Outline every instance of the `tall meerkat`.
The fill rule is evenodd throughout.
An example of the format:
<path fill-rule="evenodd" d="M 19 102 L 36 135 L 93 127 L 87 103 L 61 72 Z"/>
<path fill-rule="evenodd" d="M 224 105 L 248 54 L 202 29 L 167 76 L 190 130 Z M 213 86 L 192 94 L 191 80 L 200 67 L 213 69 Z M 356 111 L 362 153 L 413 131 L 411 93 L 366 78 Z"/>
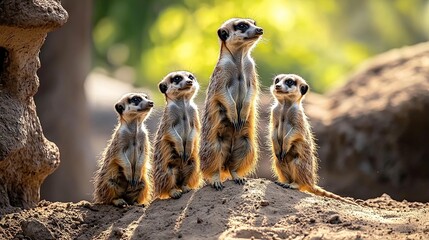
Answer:
<path fill-rule="evenodd" d="M 152 187 L 152 183 L 150 175 L 150 168 L 151 164 L 150 157 L 151 152 L 147 130 L 144 121 L 149 115 L 154 104 L 146 94 L 138 93 L 130 93 L 125 95 L 114 105 L 118 115 L 118 123 L 113 133 L 112 137 L 104 151 L 99 162 L 99 168 L 95 175 L 94 180 L 95 189 L 94 196 L 94 202 L 99 203 L 112 204 L 119 207 L 123 207 L 133 204 L 147 204 L 151 201 Z"/>
<path fill-rule="evenodd" d="M 155 193 L 156 197 L 165 198 L 171 197 L 175 199 L 180 198 L 182 194 L 198 188 L 202 185 L 202 177 L 200 169 L 199 144 L 200 124 L 199 116 L 197 107 L 193 100 L 199 88 L 199 84 L 193 74 L 185 71 L 176 71 L 168 74 L 159 84 L 160 91 L 165 95 L 166 105 L 157 133 L 154 149 L 154 171 Z"/>
<path fill-rule="evenodd" d="M 256 131 L 257 123 L 257 105 L 259 89 L 259 84 L 254 61 L 250 54 L 263 33 L 263 29 L 256 26 L 255 20 L 234 18 L 226 21 L 217 31 L 220 42 L 220 56 L 210 80 L 205 103 L 204 113 L 202 121 L 201 164 L 204 178 L 209 181 L 216 190 L 223 190 L 223 180 L 231 178 L 238 184 L 244 184 L 246 176 L 254 171 L 258 160 L 258 151 Z"/>
<path fill-rule="evenodd" d="M 316 147 L 310 125 L 304 112 L 302 102 L 309 89 L 309 87 L 305 80 L 299 76 L 294 74 L 281 74 L 274 77 L 274 82 L 270 88 L 271 92 L 275 99 L 275 102 L 271 110 L 270 123 L 269 127 L 270 132 L 272 153 L 273 154 L 272 169 L 278 179 L 277 184 L 285 188 L 297 189 L 303 191 L 307 191 L 320 196 L 324 196 L 355 204 L 355 203 L 323 189 L 317 185 L 318 179 L 318 161 L 316 151 Z"/>

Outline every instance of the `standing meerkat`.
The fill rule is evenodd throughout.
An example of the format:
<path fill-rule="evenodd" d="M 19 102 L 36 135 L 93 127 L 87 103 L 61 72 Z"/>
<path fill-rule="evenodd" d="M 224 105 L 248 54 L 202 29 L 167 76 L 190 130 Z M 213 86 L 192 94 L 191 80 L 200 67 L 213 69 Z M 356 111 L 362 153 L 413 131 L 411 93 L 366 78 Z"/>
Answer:
<path fill-rule="evenodd" d="M 271 92 L 275 99 L 275 102 L 271 110 L 270 123 L 269 127 L 271 140 L 272 155 L 272 169 L 278 179 L 277 184 L 285 188 L 298 189 L 302 191 L 307 191 L 320 196 L 324 196 L 355 204 L 355 203 L 323 189 L 317 185 L 318 179 L 318 161 L 316 151 L 316 147 L 313 135 L 302 105 L 303 98 L 308 91 L 309 87 L 305 80 L 299 76 L 294 74 L 281 74 L 274 77 L 274 82 L 270 88 Z"/>
<path fill-rule="evenodd" d="M 202 185 L 202 177 L 200 169 L 199 144 L 200 122 L 197 107 L 193 100 L 199 88 L 199 84 L 195 78 L 190 72 L 183 71 L 169 73 L 159 84 L 159 90 L 165 95 L 166 101 L 166 105 L 156 136 L 156 140 L 154 148 L 154 171 L 155 193 L 156 197 L 165 198 L 171 197 L 175 199 L 180 198 L 182 194 L 198 188 Z"/>
<path fill-rule="evenodd" d="M 125 95 L 115 104 L 115 108 L 118 114 L 118 123 L 113 133 L 112 137 L 104 151 L 99 162 L 99 168 L 95 175 L 94 182 L 95 187 L 94 198 L 94 202 L 99 203 L 112 204 L 119 207 L 123 207 L 133 204 L 147 204 L 151 201 L 152 185 L 150 174 L 150 147 L 148 133 L 144 122 L 150 113 L 154 103 L 150 100 L 146 94 L 136 93 L 130 93 Z"/>
<path fill-rule="evenodd" d="M 223 180 L 231 178 L 238 184 L 244 184 L 246 176 L 254 171 L 258 160 L 258 152 L 256 131 L 257 123 L 257 107 L 259 84 L 254 61 L 250 54 L 263 33 L 263 29 L 256 26 L 255 20 L 234 18 L 226 21 L 217 32 L 220 40 L 220 56 L 209 83 L 202 122 L 201 163 L 204 178 L 209 181 L 216 190 L 223 190 Z"/>

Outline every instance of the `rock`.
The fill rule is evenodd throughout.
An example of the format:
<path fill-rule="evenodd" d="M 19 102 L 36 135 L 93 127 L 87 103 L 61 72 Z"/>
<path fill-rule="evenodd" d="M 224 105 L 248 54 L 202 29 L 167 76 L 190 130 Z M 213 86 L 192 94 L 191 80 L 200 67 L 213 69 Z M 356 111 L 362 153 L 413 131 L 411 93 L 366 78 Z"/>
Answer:
<path fill-rule="evenodd" d="M 320 115 L 308 111 L 319 146 L 319 155 L 321 162 L 321 171 L 326 173 L 321 178 L 326 178 L 329 183 L 338 182 L 338 178 L 347 179 L 340 188 L 333 191 L 340 194 L 363 198 L 376 197 L 387 191 L 393 198 L 425 201 L 429 200 L 429 191 L 422 192 L 421 188 L 429 184 L 429 176 L 425 170 L 429 168 L 429 149 L 427 145 L 427 137 L 429 133 L 429 70 L 429 43 L 422 43 L 417 45 L 390 51 L 380 55 L 364 64 L 357 72 L 352 75 L 344 86 L 331 92 L 326 98 L 330 102 L 320 105 L 326 114 Z M 314 108 L 319 103 L 310 101 Z"/>
<path fill-rule="evenodd" d="M 67 19 L 67 13 L 61 6 L 59 1 L 49 0 L 17 1 L 13 0 L 2 0 L 0 4 L 0 125 L 0 207 L 16 206 L 21 207 L 31 207 L 36 205 L 39 200 L 40 186 L 46 177 L 54 171 L 59 165 L 59 151 L 56 145 L 46 139 L 43 134 L 37 114 L 33 98 L 39 86 L 39 81 L 36 72 L 40 66 L 38 55 L 47 33 L 65 23 Z"/>
<path fill-rule="evenodd" d="M 41 222 L 35 219 L 31 219 L 26 221 L 21 222 L 21 228 L 24 235 L 25 236 L 31 239 L 38 239 L 53 240 L 55 239 L 51 231 Z"/>

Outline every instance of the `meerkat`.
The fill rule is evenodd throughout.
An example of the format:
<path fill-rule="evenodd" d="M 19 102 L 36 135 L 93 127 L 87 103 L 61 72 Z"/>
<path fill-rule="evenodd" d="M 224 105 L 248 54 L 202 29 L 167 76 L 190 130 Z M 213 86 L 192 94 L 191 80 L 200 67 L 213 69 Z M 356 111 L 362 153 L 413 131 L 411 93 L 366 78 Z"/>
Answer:
<path fill-rule="evenodd" d="M 211 77 L 206 97 L 202 124 L 201 147 L 201 165 L 204 178 L 211 183 L 216 190 L 222 190 L 225 186 L 221 183 L 227 179 L 232 178 L 236 184 L 245 184 L 245 177 L 254 171 L 258 160 L 258 150 L 256 134 L 257 120 L 257 105 L 259 89 L 259 83 L 254 61 L 250 54 L 263 34 L 263 29 L 256 26 L 256 22 L 251 19 L 244 19 L 234 18 L 228 20 L 218 29 L 217 33 L 220 40 L 220 54 L 217 64 Z"/>
<path fill-rule="evenodd" d="M 199 89 L 199 85 L 194 75 L 186 71 L 170 72 L 159 84 L 159 89 L 161 93 L 165 95 L 166 103 L 161 121 L 156 136 L 156 140 L 154 148 L 154 172 L 155 196 L 161 198 L 170 198 L 177 199 L 192 189 L 198 189 L 202 184 L 202 177 L 200 167 L 199 147 L 200 123 L 198 111 L 197 107 L 193 100 Z"/>
<path fill-rule="evenodd" d="M 115 109 L 118 115 L 118 123 L 107 146 L 104 151 L 99 161 L 99 168 L 95 175 L 94 180 L 95 189 L 94 196 L 94 201 L 97 203 L 112 204 L 119 207 L 123 207 L 134 204 L 141 204 L 145 205 L 149 203 L 151 199 L 152 189 L 152 183 L 150 173 L 150 168 L 151 164 L 150 157 L 151 152 L 147 130 L 144 121 L 149 115 L 154 105 L 153 101 L 149 100 L 147 95 L 142 93 L 130 93 L 124 95 L 115 105 Z"/>
<path fill-rule="evenodd" d="M 323 189 L 317 185 L 318 179 L 318 161 L 316 151 L 316 147 L 313 134 L 302 104 L 304 98 L 309 89 L 309 86 L 304 79 L 297 75 L 293 74 L 281 74 L 274 77 L 274 81 L 270 88 L 270 90 L 275 100 L 271 110 L 270 123 L 269 127 L 271 140 L 272 155 L 272 170 L 278 179 L 277 184 L 285 188 L 297 189 L 303 191 L 307 191 L 320 196 L 324 196 L 355 204 L 355 203 Z"/>

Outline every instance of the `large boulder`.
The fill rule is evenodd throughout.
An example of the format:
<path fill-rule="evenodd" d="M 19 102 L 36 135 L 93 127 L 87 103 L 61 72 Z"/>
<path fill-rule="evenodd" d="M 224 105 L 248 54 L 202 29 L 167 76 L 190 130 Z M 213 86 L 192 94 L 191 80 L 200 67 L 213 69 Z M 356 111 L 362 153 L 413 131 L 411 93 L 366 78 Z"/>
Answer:
<path fill-rule="evenodd" d="M 308 112 L 312 121 L 316 123 L 314 129 L 320 146 L 319 153 L 323 175 L 328 185 L 337 185 L 337 192 L 347 195 L 362 198 L 378 196 L 383 192 L 387 192 L 395 198 L 400 199 L 429 201 L 429 191 L 425 190 L 429 181 L 429 149 L 428 145 L 429 127 L 429 43 L 423 43 L 418 45 L 390 51 L 367 62 L 357 72 L 352 75 L 344 86 L 327 95 L 329 103 L 321 106 L 327 114 L 319 115 Z M 314 103 L 313 107 L 318 105 Z"/>
<path fill-rule="evenodd" d="M 0 114 L 0 207 L 11 206 L 30 207 L 35 205 L 39 199 L 40 186 L 44 179 L 57 168 L 59 161 L 59 153 L 58 148 L 44 137 L 36 111 L 33 97 L 39 87 L 39 81 L 36 72 L 40 65 L 38 54 L 48 32 L 64 24 L 68 17 L 67 12 L 61 6 L 59 1 L 49 0 L 18 1 L 13 0 L 2 0 L 0 6 Z"/>

